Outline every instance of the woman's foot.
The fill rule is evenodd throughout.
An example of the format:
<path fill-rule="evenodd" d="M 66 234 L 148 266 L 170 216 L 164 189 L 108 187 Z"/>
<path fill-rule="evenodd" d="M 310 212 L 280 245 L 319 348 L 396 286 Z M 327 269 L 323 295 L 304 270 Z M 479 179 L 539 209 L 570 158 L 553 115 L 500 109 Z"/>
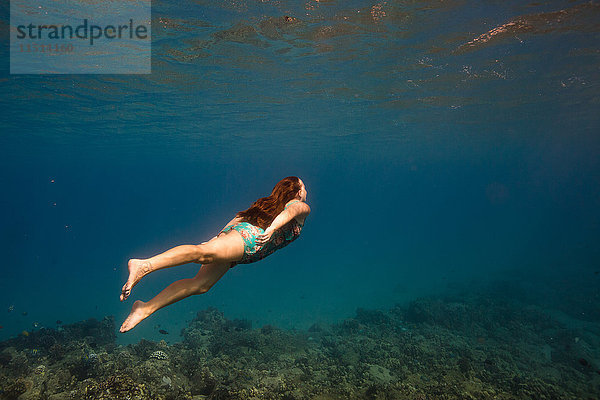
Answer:
<path fill-rule="evenodd" d="M 129 275 L 128 280 L 122 288 L 122 292 L 120 296 L 120 300 L 123 301 L 128 298 L 130 294 L 132 289 L 141 279 L 144 276 L 150 272 L 152 267 L 150 262 L 145 260 L 134 259 L 130 259 L 128 263 Z"/>
<path fill-rule="evenodd" d="M 130 313 L 120 328 L 120 332 L 126 332 L 132 329 L 143 320 L 148 317 L 152 313 L 147 310 L 146 303 L 138 300 L 133 303 L 132 309 Z"/>

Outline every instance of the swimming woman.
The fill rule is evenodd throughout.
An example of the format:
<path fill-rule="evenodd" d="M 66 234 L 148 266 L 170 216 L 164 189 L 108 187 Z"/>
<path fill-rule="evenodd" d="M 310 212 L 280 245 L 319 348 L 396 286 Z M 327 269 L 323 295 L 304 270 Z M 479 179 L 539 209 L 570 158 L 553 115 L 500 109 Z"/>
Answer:
<path fill-rule="evenodd" d="M 239 212 L 212 240 L 196 245 L 180 245 L 148 259 L 132 259 L 128 261 L 129 277 L 122 290 L 119 300 L 123 301 L 128 298 L 133 287 L 145 276 L 155 271 L 192 262 L 202 264 L 201 268 L 194 278 L 181 280 L 174 282 L 149 301 L 145 303 L 139 300 L 134 302 L 131 312 L 120 328 L 120 332 L 125 332 L 130 330 L 157 310 L 192 295 L 206 293 L 229 269 L 237 264 L 249 264 L 260 260 L 291 243 L 300 235 L 305 219 L 310 214 L 310 207 L 305 203 L 307 192 L 303 182 L 297 177 L 286 177 L 276 184 L 270 196 L 258 199 L 247 210 Z"/>

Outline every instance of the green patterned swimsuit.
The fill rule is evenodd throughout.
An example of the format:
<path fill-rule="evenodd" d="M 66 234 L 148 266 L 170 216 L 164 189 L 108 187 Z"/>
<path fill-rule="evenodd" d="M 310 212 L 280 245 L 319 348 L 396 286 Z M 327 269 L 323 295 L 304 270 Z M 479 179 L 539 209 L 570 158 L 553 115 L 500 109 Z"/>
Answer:
<path fill-rule="evenodd" d="M 244 242 L 244 253 L 241 260 L 231 263 L 231 268 L 237 264 L 249 264 L 261 260 L 274 252 L 286 246 L 293 241 L 298 238 L 304 225 L 297 222 L 295 218 L 291 218 L 293 219 L 275 231 L 268 242 L 261 246 L 255 243 L 257 236 L 263 234 L 264 230 L 247 222 L 242 222 L 235 224 L 226 226 L 220 233 L 227 233 L 233 229 L 240 233 Z M 299 201 L 297 200 L 289 203 L 284 209 L 287 209 L 288 206 Z"/>

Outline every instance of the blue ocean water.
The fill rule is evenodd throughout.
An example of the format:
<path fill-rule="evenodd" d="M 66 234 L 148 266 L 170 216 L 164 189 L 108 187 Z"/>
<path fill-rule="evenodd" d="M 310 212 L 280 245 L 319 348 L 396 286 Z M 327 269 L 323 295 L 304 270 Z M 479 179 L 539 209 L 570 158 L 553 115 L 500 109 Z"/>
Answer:
<path fill-rule="evenodd" d="M 114 314 L 118 323 L 126 317 L 133 299 L 147 300 L 173 281 L 196 274 L 197 264 L 156 272 L 137 285 L 127 303 L 118 302 L 129 257 L 148 257 L 178 244 L 203 242 L 213 236 L 238 212 L 269 192 L 278 179 L 294 174 L 305 180 L 311 212 L 300 239 L 262 262 L 233 268 L 208 294 L 189 298 L 155 314 L 130 333 L 119 336 L 119 343 L 137 342 L 140 338 L 163 339 L 156 327 L 170 331 L 169 341 L 177 341 L 177 332 L 201 309 L 214 305 L 231 318 L 251 319 L 256 326 L 271 324 L 287 328 L 305 328 L 318 321 L 337 321 L 354 314 L 356 307 L 385 309 L 421 296 L 498 281 L 524 286 L 534 301 L 584 320 L 598 321 L 600 240 L 599 32 L 600 4 L 583 1 L 516 2 L 424 1 L 344 2 L 228 1 L 153 2 L 152 75 L 9 75 L 7 34 L 3 28 L 0 117 L 1 244 L 3 261 L 0 289 L 0 340 L 41 326 Z M 8 27 L 8 4 L 2 4 L 3 27 Z"/>

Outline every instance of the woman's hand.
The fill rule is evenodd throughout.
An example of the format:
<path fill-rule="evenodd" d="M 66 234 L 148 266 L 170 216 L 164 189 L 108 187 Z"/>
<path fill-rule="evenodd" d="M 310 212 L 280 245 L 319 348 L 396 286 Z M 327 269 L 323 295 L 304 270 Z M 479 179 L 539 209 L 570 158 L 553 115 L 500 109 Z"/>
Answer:
<path fill-rule="evenodd" d="M 274 231 L 273 231 L 270 227 L 265 230 L 263 234 L 257 236 L 255 242 L 256 245 L 262 246 L 268 242 L 271 238 Z"/>

